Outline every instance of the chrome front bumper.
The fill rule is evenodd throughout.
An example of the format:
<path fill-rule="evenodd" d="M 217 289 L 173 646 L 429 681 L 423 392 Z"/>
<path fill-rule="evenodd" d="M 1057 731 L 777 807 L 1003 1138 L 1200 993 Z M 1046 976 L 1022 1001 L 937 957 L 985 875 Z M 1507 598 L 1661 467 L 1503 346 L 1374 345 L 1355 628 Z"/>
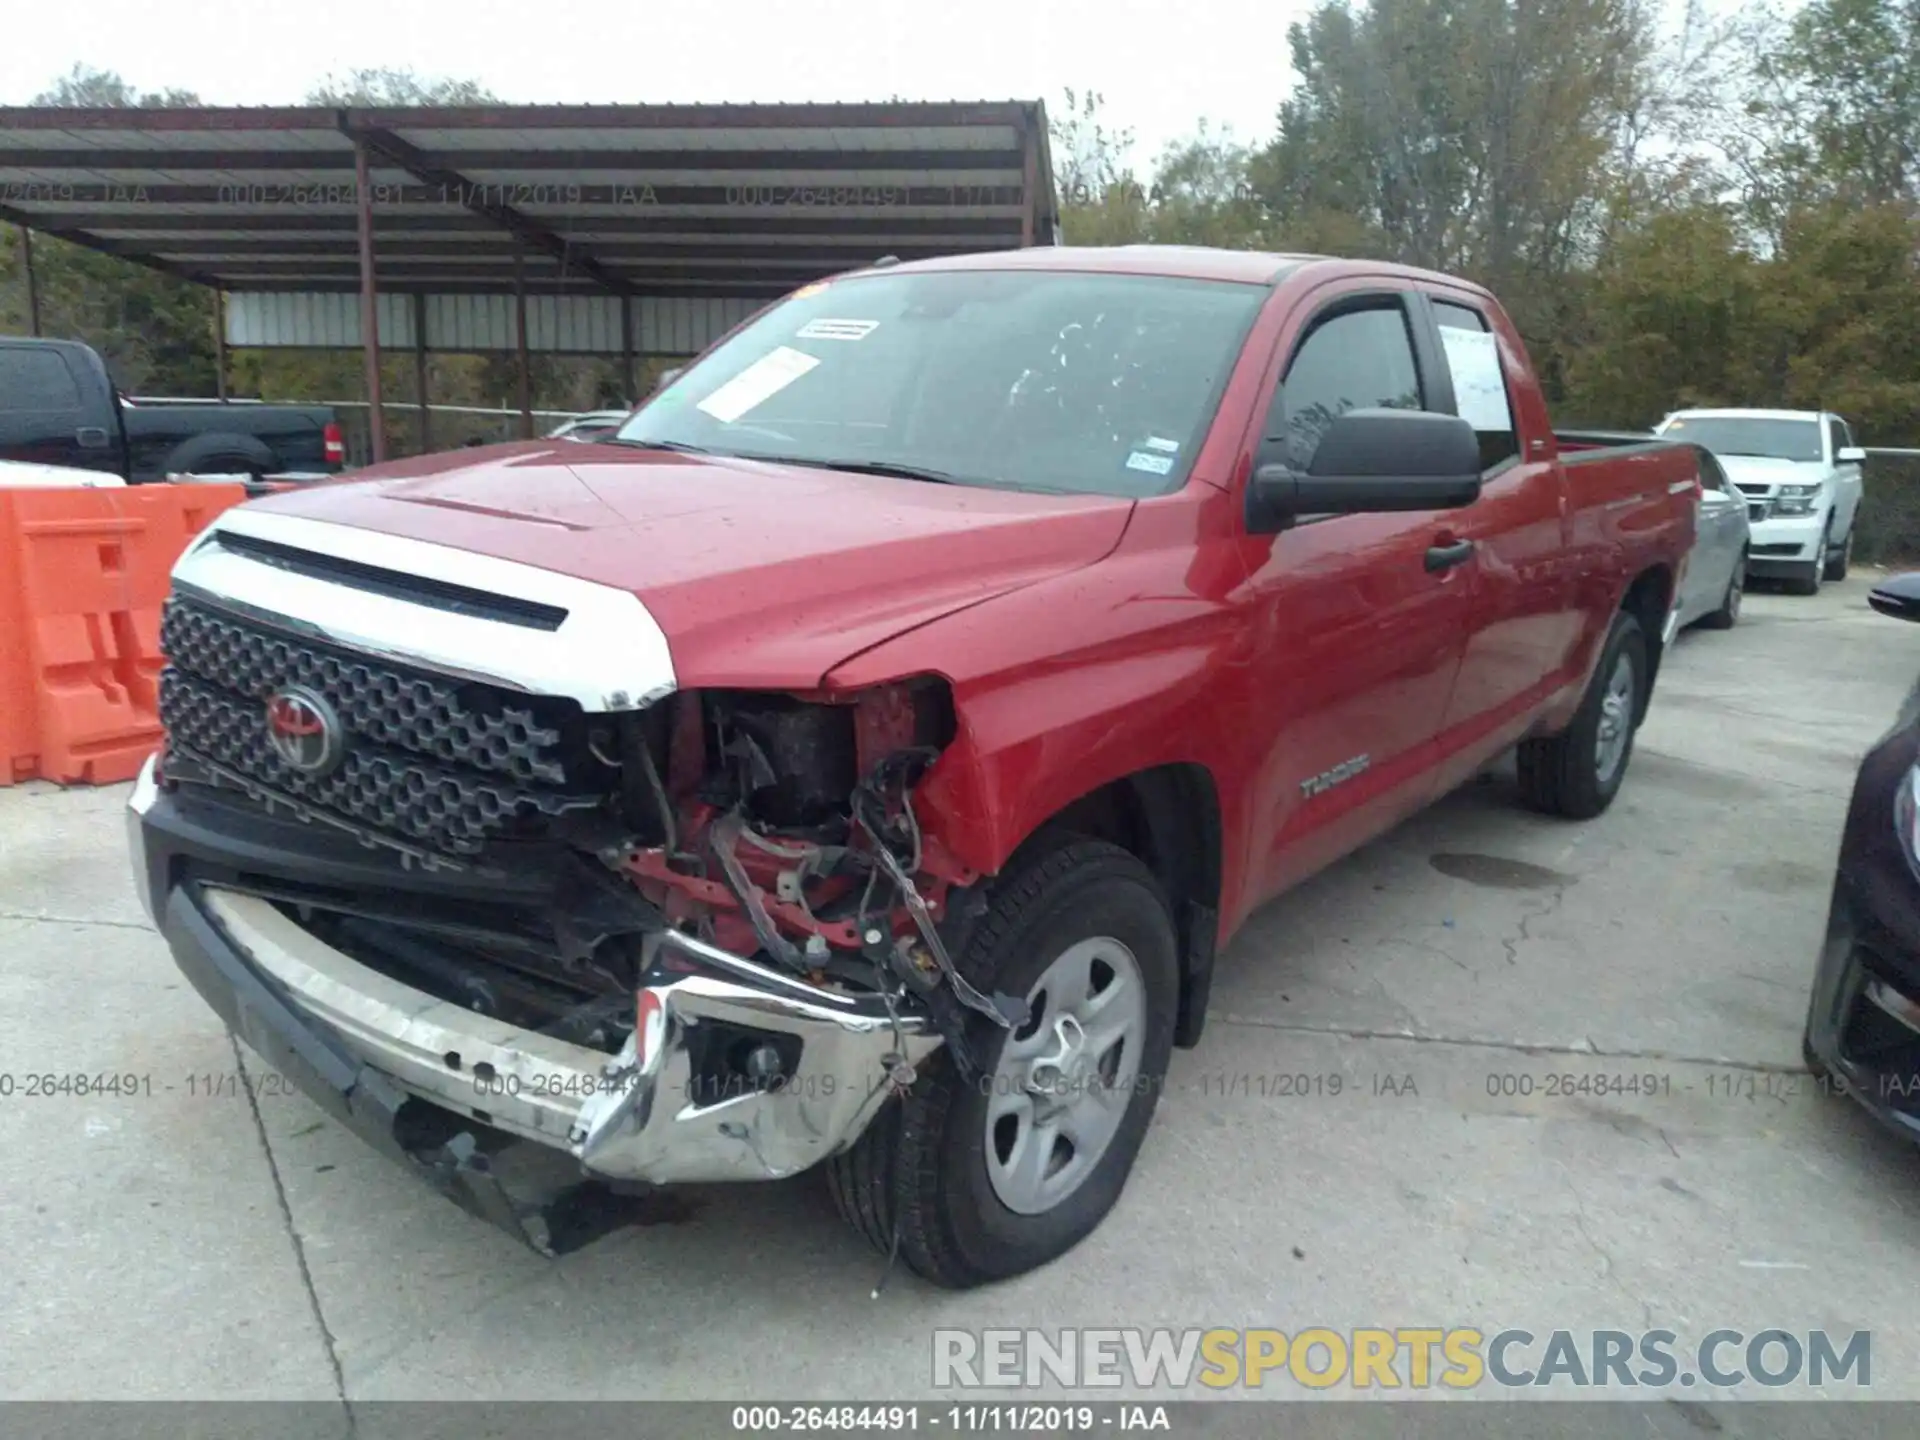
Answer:
<path fill-rule="evenodd" d="M 495 1021 L 393 980 L 320 941 L 267 900 L 208 887 L 202 899 L 209 917 L 259 971 L 275 981 L 297 1010 L 340 1038 L 354 1054 L 405 1092 L 528 1141 L 567 1151 L 596 1178 L 653 1184 L 774 1179 L 790 1176 L 854 1143 L 889 1095 L 895 1055 L 915 1065 L 941 1043 L 916 1015 L 902 1013 L 896 1022 L 880 1001 L 816 987 L 672 931 L 653 937 L 653 948 L 689 970 L 682 978 L 642 990 L 638 998 L 642 1022 L 617 1056 Z M 770 1085 L 706 1098 L 695 1080 L 694 1046 L 702 1026 L 735 1026 L 798 1040 L 798 1063 Z"/>
<path fill-rule="evenodd" d="M 880 997 L 826 989 L 673 931 L 650 936 L 643 971 L 668 978 L 638 991 L 639 1024 L 617 1056 L 510 1025 L 399 982 L 320 940 L 267 900 L 213 883 L 175 884 L 167 860 L 166 800 L 148 763 L 136 782 L 126 818 L 140 899 L 189 977 L 250 1045 L 325 1104 L 359 1088 L 418 1098 L 453 1118 L 571 1155 L 588 1178 L 645 1185 L 783 1178 L 854 1144 L 889 1096 L 898 1064 L 917 1066 L 943 1042 L 917 1012 L 892 1013 Z M 706 1042 L 719 1030 L 767 1037 L 784 1058 L 777 1080 L 712 1087 Z M 287 1065 L 289 1045 L 311 1057 L 324 1051 L 317 1066 Z"/>

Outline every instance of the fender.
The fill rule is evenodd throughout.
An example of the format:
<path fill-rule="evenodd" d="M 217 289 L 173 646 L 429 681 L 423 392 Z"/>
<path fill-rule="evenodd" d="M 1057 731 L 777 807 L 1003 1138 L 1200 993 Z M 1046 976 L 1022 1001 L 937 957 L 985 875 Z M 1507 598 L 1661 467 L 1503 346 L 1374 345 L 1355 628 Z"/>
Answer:
<path fill-rule="evenodd" d="M 932 833 L 969 869 L 997 873 L 1026 839 L 1076 800 L 1138 772 L 1179 764 L 1196 765 L 1210 775 L 1219 798 L 1224 888 L 1237 890 L 1245 868 L 1247 735 L 1258 732 L 1242 712 L 1242 688 L 1231 679 L 1252 640 L 1234 603 L 1244 570 L 1226 543 L 1197 537 L 1202 506 L 1149 502 L 1117 551 L 1092 567 L 1037 583 L 941 619 L 842 662 L 826 680 L 832 690 L 862 689 L 915 673 L 936 673 L 952 687 L 956 737 L 916 789 L 916 802 Z"/>

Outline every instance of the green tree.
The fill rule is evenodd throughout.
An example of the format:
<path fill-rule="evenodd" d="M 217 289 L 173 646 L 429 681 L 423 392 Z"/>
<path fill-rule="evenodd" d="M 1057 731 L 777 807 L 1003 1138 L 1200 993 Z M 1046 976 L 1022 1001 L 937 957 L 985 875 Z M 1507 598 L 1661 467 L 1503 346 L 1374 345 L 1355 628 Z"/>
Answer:
<path fill-rule="evenodd" d="M 213 387 L 215 348 L 212 296 L 205 288 L 92 249 L 36 233 L 32 252 L 43 334 L 84 340 L 101 352 L 118 383 L 131 392 L 209 393 Z M 30 102 L 45 107 L 142 108 L 199 103 L 189 91 L 140 92 L 116 74 L 78 65 Z M 0 226 L 0 328 L 19 334 L 29 326 L 23 246 L 17 228 Z"/>
<path fill-rule="evenodd" d="M 194 92 L 176 87 L 158 92 L 141 92 L 116 73 L 93 68 L 77 62 L 71 70 L 30 102 L 34 106 L 70 108 L 151 108 L 198 105 L 202 102 Z"/>
<path fill-rule="evenodd" d="M 1279 110 L 1277 136 L 1255 166 L 1256 183 L 1283 231 L 1328 229 L 1331 216 L 1366 253 L 1477 275 L 1499 286 L 1520 306 L 1592 251 L 1600 176 L 1618 144 L 1621 128 L 1643 96 L 1656 37 L 1642 0 L 1378 0 L 1362 7 L 1328 0 L 1288 32 L 1297 85 Z"/>
<path fill-rule="evenodd" d="M 1795 196 L 1830 195 L 1857 205 L 1920 201 L 1920 4 L 1913 0 L 1813 0 L 1790 20 L 1782 43 L 1759 60 L 1758 76 L 1763 88 L 1754 108 L 1755 116 L 1778 131 L 1777 165 Z"/>
<path fill-rule="evenodd" d="M 372 67 L 351 69 L 345 76 L 330 75 L 306 94 L 303 104 L 329 106 L 402 107 L 410 106 L 466 106 L 497 103 L 499 97 L 478 81 L 445 77 L 422 77 L 409 68 Z"/>

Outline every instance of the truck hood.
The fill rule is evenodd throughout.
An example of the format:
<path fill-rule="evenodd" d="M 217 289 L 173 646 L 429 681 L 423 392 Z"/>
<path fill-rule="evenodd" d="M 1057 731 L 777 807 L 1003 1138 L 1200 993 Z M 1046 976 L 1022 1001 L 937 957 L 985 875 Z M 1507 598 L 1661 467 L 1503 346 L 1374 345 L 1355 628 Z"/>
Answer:
<path fill-rule="evenodd" d="M 1092 563 L 1111 552 L 1125 530 L 1133 502 L 1117 498 L 1030 494 L 559 440 L 425 456 L 255 502 L 254 508 L 426 541 L 510 560 L 629 591 L 640 598 L 665 633 L 682 687 L 811 688 L 847 657 L 965 607 Z"/>
<path fill-rule="evenodd" d="M 1738 455 L 1721 455 L 1716 452 L 1716 456 L 1735 485 L 1771 487 L 1786 484 L 1819 483 L 1826 475 L 1826 467 L 1820 462 L 1798 462 L 1770 457 Z"/>

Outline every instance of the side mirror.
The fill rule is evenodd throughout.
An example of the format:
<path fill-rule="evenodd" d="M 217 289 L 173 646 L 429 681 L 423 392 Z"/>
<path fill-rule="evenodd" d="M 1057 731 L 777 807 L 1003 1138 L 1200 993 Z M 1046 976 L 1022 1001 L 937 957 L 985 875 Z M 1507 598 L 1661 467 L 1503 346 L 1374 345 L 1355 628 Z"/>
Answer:
<path fill-rule="evenodd" d="M 1920 621 L 1920 572 L 1910 572 L 1890 577 L 1872 590 L 1868 597 L 1870 606 L 1879 613 L 1903 620 Z"/>
<path fill-rule="evenodd" d="M 1866 456 L 1865 448 L 1857 446 L 1846 446 L 1839 449 L 1836 453 L 1836 462 L 1841 464 L 1856 463 L 1864 463 Z"/>
<path fill-rule="evenodd" d="M 1355 409 L 1340 414 L 1324 432 L 1305 475 L 1280 462 L 1257 466 L 1248 491 L 1247 518 L 1251 533 L 1276 533 L 1300 515 L 1420 511 L 1459 508 L 1477 500 L 1481 485 L 1481 454 L 1477 435 L 1468 420 L 1435 412 L 1405 409 Z"/>

